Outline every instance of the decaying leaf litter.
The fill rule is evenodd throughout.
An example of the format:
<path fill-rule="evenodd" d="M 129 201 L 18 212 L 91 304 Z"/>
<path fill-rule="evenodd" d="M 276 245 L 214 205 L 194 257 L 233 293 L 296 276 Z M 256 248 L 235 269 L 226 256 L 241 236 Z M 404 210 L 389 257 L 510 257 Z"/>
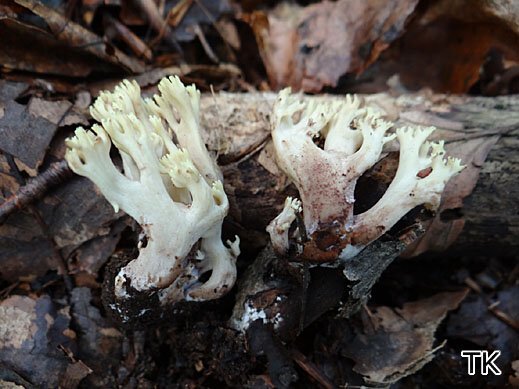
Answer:
<path fill-rule="evenodd" d="M 465 1 L 398 1 L 390 7 L 379 1 L 296 2 L 216 1 L 107 1 L 37 2 L 10 0 L 0 2 L 0 194 L 4 200 L 0 207 L 0 298 L 0 378 L 2 385 L 15 384 L 25 387 L 222 387 L 283 387 L 365 385 L 498 387 L 517 384 L 518 337 L 517 191 L 518 103 L 515 97 L 519 83 L 517 56 L 519 11 L 513 2 L 472 1 L 469 13 Z M 209 302 L 180 304 L 159 321 L 121 327 L 109 317 L 101 301 L 103 281 L 109 271 L 108 263 L 135 250 L 139 231 L 136 223 L 122 212 L 115 213 L 91 181 L 72 175 L 63 163 L 64 141 L 78 125 L 92 124 L 88 108 L 102 90 L 111 90 L 123 78 L 135 79 L 147 96 L 154 94 L 158 80 L 173 73 L 207 93 L 201 100 L 203 138 L 209 149 L 217 154 L 230 204 L 223 235 L 240 235 L 242 252 L 238 260 L 238 283 L 226 297 Z M 467 167 L 448 187 L 436 216 L 416 209 L 379 241 L 344 276 L 339 269 L 305 266 L 295 267 L 269 251 L 265 226 L 280 212 L 285 196 L 298 194 L 274 162 L 268 122 L 276 91 L 285 86 L 318 94 L 363 93 L 394 122 L 438 127 L 438 139 L 446 139 L 448 152 L 461 157 Z M 369 208 L 384 191 L 395 172 L 399 154 L 392 152 L 359 180 L 356 193 L 358 211 Z M 464 348 L 501 350 L 501 376 L 469 377 L 459 351 Z M 264 313 L 242 335 L 230 323 L 244 307 Z M 219 92 L 247 92 L 238 95 Z"/>

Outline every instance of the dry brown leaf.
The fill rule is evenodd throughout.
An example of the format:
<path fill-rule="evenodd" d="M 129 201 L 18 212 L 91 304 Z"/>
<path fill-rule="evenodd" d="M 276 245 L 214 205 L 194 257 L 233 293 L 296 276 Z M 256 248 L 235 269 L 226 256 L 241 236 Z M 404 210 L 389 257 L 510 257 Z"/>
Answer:
<path fill-rule="evenodd" d="M 380 53 L 403 32 L 406 21 L 416 8 L 417 0 L 401 0 L 389 2 L 377 0 L 362 1 L 350 0 L 340 0 L 334 3 L 326 1 L 303 8 L 293 5 L 282 5 L 268 15 L 268 27 L 260 14 L 256 14 L 252 23 L 272 87 L 277 88 L 288 86 L 310 92 L 317 92 L 326 86 L 336 86 L 340 77 L 347 73 L 359 73 L 376 60 Z"/>
<path fill-rule="evenodd" d="M 408 29 L 408 33 L 403 37 L 398 46 L 399 54 L 393 53 L 398 56 L 398 63 L 396 71 L 400 74 L 400 79 L 407 88 L 416 89 L 427 86 L 438 92 L 465 93 L 473 86 L 480 76 L 480 69 L 492 47 L 512 47 L 513 38 L 509 32 L 500 25 L 489 21 L 476 23 L 466 22 L 444 16 L 427 24 L 417 21 Z"/>
<path fill-rule="evenodd" d="M 406 33 L 385 52 L 366 75 L 364 83 L 356 86 L 356 90 L 373 92 L 387 89 L 386 83 L 390 77 L 396 74 L 405 89 L 416 90 L 422 88 L 430 88 L 437 92 L 465 93 L 477 83 L 483 81 L 491 85 L 489 91 L 506 90 L 507 85 L 518 73 L 512 68 L 511 73 L 504 74 L 497 69 L 490 70 L 487 76 L 484 66 L 490 65 L 495 58 L 504 55 L 506 61 L 497 60 L 498 66 L 519 61 L 517 47 L 519 43 L 519 23 L 518 2 L 507 0 L 475 0 L 468 3 L 463 0 L 442 0 L 427 3 L 427 8 L 422 8 L 406 27 Z M 510 79 L 503 81 L 502 77 Z M 484 81 L 485 76 L 490 80 Z"/>
<path fill-rule="evenodd" d="M 470 22 L 476 22 L 487 21 L 493 19 L 505 25 L 519 35 L 519 2 L 512 0 L 471 0 L 470 8 L 465 0 L 440 0 L 432 3 L 425 16 L 426 19 L 433 19 L 441 15 L 449 15 Z"/>
<path fill-rule="evenodd" d="M 144 67 L 141 62 L 127 55 L 92 32 L 68 19 L 57 11 L 38 1 L 15 0 L 8 6 L 19 11 L 10 13 L 11 17 L 0 17 L 0 31 L 2 38 L 7 40 L 2 47 L 7 49 L 0 52 L 2 63 L 8 67 L 44 73 L 62 74 L 69 76 L 84 76 L 93 71 L 123 69 L 127 72 L 136 73 L 144 71 Z M 43 19 L 44 23 L 39 27 L 26 23 L 25 20 L 33 20 L 35 15 Z M 24 7 L 26 12 L 20 11 L 19 6 Z M 95 56 L 104 62 L 95 61 Z"/>
<path fill-rule="evenodd" d="M 0 50 L 0 62 L 6 69 L 16 69 L 31 72 L 79 77 L 88 75 L 92 69 L 96 66 L 94 58 L 87 58 L 77 51 L 56 40 L 50 33 L 38 27 L 13 19 L 0 16 L 0 36 L 2 36 L 2 50 Z M 101 69 L 104 67 L 98 65 Z"/>
<path fill-rule="evenodd" d="M 354 370 L 363 375 L 368 382 L 388 385 L 395 382 L 404 377 L 417 371 L 434 358 L 434 334 L 438 326 L 450 310 L 456 309 L 462 300 L 466 297 L 468 290 L 458 292 L 448 293 L 441 293 L 426 299 L 404 304 L 403 308 L 378 307 L 372 310 L 370 317 L 371 323 L 363 330 L 358 330 L 356 336 L 344 349 L 345 355 L 356 362 Z"/>
<path fill-rule="evenodd" d="M 68 365 L 67 368 L 60 381 L 60 388 L 67 389 L 73 389 L 77 388 L 80 382 L 86 377 L 94 371 L 85 364 L 80 360 Z"/>
<path fill-rule="evenodd" d="M 139 61 L 129 57 L 118 49 L 104 41 L 98 36 L 81 26 L 69 20 L 63 15 L 39 2 L 24 0 L 14 0 L 16 3 L 25 7 L 35 14 L 43 18 L 57 39 L 66 43 L 72 47 L 82 47 L 84 51 L 89 53 L 111 64 L 121 67 L 130 72 L 138 73 L 144 70 L 143 64 Z"/>

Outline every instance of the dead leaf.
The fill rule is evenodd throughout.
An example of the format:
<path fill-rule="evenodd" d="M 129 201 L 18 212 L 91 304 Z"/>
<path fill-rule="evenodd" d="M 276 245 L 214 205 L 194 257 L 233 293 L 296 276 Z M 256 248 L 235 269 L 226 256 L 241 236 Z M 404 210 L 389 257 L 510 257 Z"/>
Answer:
<path fill-rule="evenodd" d="M 19 97 L 22 93 L 22 92 L 28 88 L 28 85 L 22 82 L 12 82 L 0 80 L 0 103 L 4 104 L 9 101 L 13 100 Z M 4 112 L 5 114 L 5 106 L 3 105 Z M 0 115 L 0 119 L 3 117 Z"/>
<path fill-rule="evenodd" d="M 359 73 L 376 60 L 382 51 L 403 32 L 406 21 L 416 8 L 417 0 L 401 0 L 390 2 L 375 0 L 366 1 L 340 0 L 336 2 L 326 1 L 303 8 L 292 5 L 283 5 L 268 14 L 268 30 L 257 13 L 253 26 L 272 87 L 276 89 L 287 85 L 299 90 L 317 92 L 328 86 L 336 86 L 340 77 L 347 73 Z"/>
<path fill-rule="evenodd" d="M 67 389 L 73 389 L 77 388 L 80 382 L 86 377 L 93 372 L 88 366 L 81 361 L 77 361 L 68 365 L 67 368 L 60 381 L 60 388 Z"/>
<path fill-rule="evenodd" d="M 113 209 L 90 181 L 86 179 L 78 177 L 61 186 L 47 196 L 38 204 L 38 208 L 49 227 L 49 231 L 59 248 L 64 248 L 68 246 L 77 246 L 95 237 L 106 235 L 110 232 L 110 223 L 122 215 L 115 214 Z"/>
<path fill-rule="evenodd" d="M 398 46 L 399 54 L 398 63 L 398 71 L 402 82 L 407 88 L 416 89 L 427 86 L 438 92 L 465 93 L 476 83 L 480 76 L 480 68 L 491 48 L 496 46 L 506 48 L 511 46 L 514 40 L 509 31 L 505 30 L 498 24 L 488 22 L 470 23 L 446 17 L 442 17 L 427 24 L 417 21 L 409 28 L 408 33 L 403 37 Z"/>
<path fill-rule="evenodd" d="M 39 225 L 35 220 L 33 215 L 25 212 L 19 212 L 10 216 L 4 223 L 0 225 L 0 257 L 0 276 L 5 280 L 15 281 L 21 277 L 28 279 L 34 276 L 45 274 L 50 269 L 56 269 L 58 265 L 54 262 L 53 255 L 53 247 L 51 243 L 47 238 Z"/>
<path fill-rule="evenodd" d="M 77 177 L 47 195 L 36 206 L 47 225 L 47 231 L 43 231 L 33 214 L 25 211 L 13 213 L 0 226 L 0 274 L 4 280 L 15 281 L 21 277 L 28 278 L 42 275 L 50 269 L 54 269 L 58 267 L 54 253 L 54 248 L 60 249 L 63 257 L 73 256 L 77 262 L 71 267 L 92 271 L 98 270 L 109 257 L 119 239 L 119 234 L 125 223 L 111 224 L 120 217 L 98 192 L 89 180 Z M 7 188 L 1 187 L 0 193 Z M 54 239 L 49 241 L 49 236 Z"/>
<path fill-rule="evenodd" d="M 404 87 L 411 90 L 417 90 L 421 88 L 430 88 L 437 92 L 466 93 L 485 77 L 485 67 L 496 55 L 505 57 L 504 62 L 519 61 L 517 46 L 519 38 L 519 26 L 517 8 L 517 2 L 502 0 L 491 1 L 483 0 L 472 1 L 469 8 L 464 0 L 442 0 L 427 3 L 427 7 L 421 10 L 406 28 L 406 33 L 380 57 L 376 64 L 368 72 L 363 90 L 369 90 L 369 85 L 372 85 L 371 91 L 385 89 L 388 78 L 396 74 Z M 497 79 L 506 76 L 500 72 L 491 73 L 491 77 L 495 75 Z M 516 77 L 513 73 L 506 77 Z M 487 80 L 491 85 L 494 80 Z M 493 85 L 494 90 L 499 85 Z"/>
<path fill-rule="evenodd" d="M 434 358 L 434 334 L 438 326 L 450 310 L 455 309 L 466 296 L 469 290 L 464 290 L 459 292 L 447 293 L 441 293 L 426 299 L 404 304 L 402 308 L 379 307 L 372 309 L 370 316 L 370 324 L 361 330 L 357 330 L 354 339 L 346 344 L 343 350 L 344 355 L 355 361 L 354 370 L 363 375 L 368 382 L 376 383 L 385 385 L 394 383 L 400 379 L 417 371 Z"/>
<path fill-rule="evenodd" d="M 58 387 L 60 374 L 64 373 L 69 366 L 69 362 L 65 355 L 58 349 L 59 344 L 71 349 L 75 349 L 75 339 L 64 335 L 69 333 L 70 318 L 66 308 L 60 309 L 51 301 L 50 297 L 45 295 L 37 299 L 16 295 L 8 298 L 0 303 L 0 362 L 18 373 L 38 387 Z"/>
<path fill-rule="evenodd" d="M 68 47 L 64 44 L 59 42 L 50 34 L 46 31 L 38 27 L 30 25 L 15 19 L 0 17 L 0 34 L 2 37 L 2 50 L 0 50 L 0 62 L 6 69 L 16 69 L 24 71 L 49 74 L 58 74 L 76 77 L 88 75 L 95 65 L 94 58 L 87 58 L 76 50 Z"/>
<path fill-rule="evenodd" d="M 99 58 L 112 64 L 121 67 L 130 72 L 139 73 L 144 70 L 143 64 L 139 61 L 128 56 L 115 47 L 104 41 L 98 36 L 81 26 L 69 20 L 63 15 L 39 2 L 35 2 L 26 0 L 14 0 L 16 3 L 25 7 L 35 14 L 43 18 L 56 38 L 61 41 L 65 42 L 72 47 L 82 47 L 84 51 L 94 55 Z"/>
<path fill-rule="evenodd" d="M 34 116 L 43 117 L 55 125 L 59 126 L 76 125 L 80 124 L 85 125 L 90 124 L 85 116 L 73 108 L 73 104 L 67 100 L 51 101 L 36 97 L 32 97 L 29 102 L 27 108 L 29 113 Z"/>
<path fill-rule="evenodd" d="M 449 337 L 462 339 L 487 350 L 498 350 L 502 353 L 496 363 L 501 370 L 506 372 L 510 363 L 519 358 L 519 333 L 497 317 L 488 309 L 490 296 L 480 295 L 470 295 L 461 305 L 459 310 L 451 315 L 447 323 L 447 333 Z M 513 320 L 519 321 L 519 286 L 512 286 L 504 289 L 497 293 L 493 301 L 499 301 L 499 309 L 504 312 Z M 506 374 L 501 376 L 488 375 L 486 379 L 488 383 L 497 387 L 503 386 L 506 378 Z"/>
<path fill-rule="evenodd" d="M 14 99 L 6 99 L 3 93 L 0 97 L 0 102 L 4 108 L 4 113 L 0 120 L 0 150 L 9 154 L 19 159 L 31 168 L 35 168 L 39 166 L 44 158 L 46 149 L 49 145 L 56 130 L 56 125 L 42 117 L 32 115 L 26 107 L 14 101 Z M 11 83 L 4 81 L 0 81 L 0 90 Z M 11 86 L 9 89 L 16 88 Z M 6 95 L 9 97 L 10 92 Z"/>
<path fill-rule="evenodd" d="M 433 2 L 424 17 L 425 20 L 431 20 L 443 15 L 449 15 L 468 22 L 478 22 L 492 20 L 496 20 L 505 25 L 517 34 L 519 34 L 519 3 L 508 0 L 473 0 L 470 7 L 467 7 L 467 3 L 463 0 L 442 0 Z"/>
<path fill-rule="evenodd" d="M 69 261 L 68 269 L 71 274 L 75 274 L 79 272 L 86 272 L 93 276 L 97 276 L 98 272 L 114 252 L 122 231 L 130 222 L 128 218 L 122 218 L 114 223 L 107 234 L 98 236 L 86 241 L 78 247 L 73 245 L 63 248 L 64 255 L 68 258 L 74 258 Z"/>
<path fill-rule="evenodd" d="M 111 326 L 107 319 L 102 316 L 98 309 L 91 304 L 91 289 L 84 287 L 74 288 L 71 294 L 71 305 L 72 315 L 79 330 L 78 341 L 79 347 L 81 351 L 78 355 L 87 365 L 95 371 L 105 371 L 112 366 L 119 366 L 121 357 L 123 337 L 122 333 L 115 328 Z M 90 387 L 114 387 L 114 377 L 93 374 L 87 377 L 85 382 Z"/>
<path fill-rule="evenodd" d="M 27 279 L 42 275 L 57 268 L 55 249 L 61 249 L 65 259 L 79 247 L 75 257 L 80 268 L 96 272 L 109 257 L 119 239 L 120 227 L 116 232 L 110 224 L 120 216 L 115 214 L 112 208 L 96 190 L 89 180 L 76 178 L 63 185 L 44 198 L 37 206 L 48 228 L 44 231 L 42 226 L 31 212 L 18 212 L 12 215 L 0 225 L 0 274 L 4 280 L 16 282 L 20 277 Z M 0 102 L 5 106 L 4 115 L 0 119 L 0 149 L 20 159 L 15 161 L 16 165 L 35 175 L 37 166 L 41 164 L 57 127 L 57 123 L 71 124 L 87 119 L 79 112 L 81 101 L 77 110 L 67 101 L 48 101 L 32 97 L 27 107 L 14 101 L 25 88 L 25 84 L 0 81 Z M 5 157 L 0 154 L 0 200 L 11 196 L 20 188 L 15 173 Z M 54 153 L 54 157 L 62 158 L 64 150 L 60 148 L 61 154 Z"/>
<path fill-rule="evenodd" d="M 37 1 L 13 0 L 8 7 L 17 8 L 17 12 L 10 13 L 11 17 L 0 17 L 0 33 L 4 41 L 3 47 L 8 49 L 0 51 L 0 58 L 7 67 L 43 73 L 60 74 L 68 76 L 87 76 L 92 70 L 101 71 L 112 71 L 117 68 L 134 73 L 142 72 L 145 68 L 140 61 L 128 56 L 92 32 L 68 19 L 57 11 Z M 38 25 L 29 24 L 25 20 L 40 21 Z M 103 62 L 95 61 L 96 57 Z"/>

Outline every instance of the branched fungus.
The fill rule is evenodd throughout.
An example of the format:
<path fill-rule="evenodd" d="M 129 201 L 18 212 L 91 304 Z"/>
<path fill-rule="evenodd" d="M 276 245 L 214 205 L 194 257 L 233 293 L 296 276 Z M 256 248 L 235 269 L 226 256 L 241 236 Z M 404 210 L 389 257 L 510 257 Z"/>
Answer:
<path fill-rule="evenodd" d="M 176 302 L 184 299 L 203 300 L 218 298 L 230 290 L 236 279 L 235 261 L 239 253 L 239 239 L 225 247 L 221 239 L 222 222 L 228 211 L 228 200 L 223 188 L 221 172 L 207 150 L 200 134 L 199 111 L 200 92 L 193 86 L 185 87 L 177 77 L 162 79 L 158 86 L 160 94 L 151 99 L 142 99 L 138 83 L 126 81 L 117 86 L 113 92 L 102 92 L 91 108 L 91 114 L 101 124 L 94 124 L 90 131 L 78 127 L 73 138 L 67 139 L 66 159 L 74 172 L 91 179 L 117 212 L 120 208 L 139 223 L 147 242 L 139 246 L 139 256 L 120 269 L 115 281 L 115 298 L 124 300 L 133 293 L 146 292 L 157 293 L 161 302 Z M 111 144 L 117 148 L 122 160 L 123 174 L 116 168 L 110 155 Z M 212 275 L 205 281 L 201 281 L 199 276 L 210 271 Z"/>
<path fill-rule="evenodd" d="M 437 208 L 446 183 L 454 175 L 463 169 L 460 159 L 445 158 L 444 143 L 426 141 L 435 128 L 404 127 L 390 133 L 393 124 L 382 119 L 378 112 L 363 105 L 358 97 L 347 96 L 343 101 L 318 102 L 313 99 L 303 100 L 286 89 L 281 91 L 275 103 L 271 121 L 272 135 L 277 163 L 298 189 L 302 204 L 306 240 L 302 255 L 306 259 L 319 262 L 350 258 L 390 229 L 393 225 L 414 207 L 424 204 L 433 210 Z M 372 208 L 361 214 L 354 215 L 354 191 L 358 178 L 379 161 L 385 144 L 396 138 L 400 145 L 400 158 L 396 175 L 384 195 Z M 286 202 L 282 213 L 267 227 L 273 246 L 278 253 L 285 254 L 289 247 L 289 226 L 295 218 L 295 211 L 300 205 L 296 200 L 291 199 Z"/>

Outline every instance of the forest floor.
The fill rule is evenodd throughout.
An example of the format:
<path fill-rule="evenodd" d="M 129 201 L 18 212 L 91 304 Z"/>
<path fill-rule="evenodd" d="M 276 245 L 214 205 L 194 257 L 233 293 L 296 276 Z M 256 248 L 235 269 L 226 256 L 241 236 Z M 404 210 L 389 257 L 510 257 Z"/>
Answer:
<path fill-rule="evenodd" d="M 254 0 L 0 0 L 0 388 L 304 388 L 311 387 L 476 388 L 519 387 L 519 117 L 519 4 L 508 0 L 441 1 L 415 0 L 260 1 Z M 201 302 L 182 301 L 166 308 L 150 298 L 136 306 L 150 313 L 126 320 L 111 309 L 115 273 L 136 255 L 141 227 L 122 211 L 116 213 L 93 183 L 72 173 L 64 159 L 65 141 L 79 125 L 88 128 L 95 122 L 88 109 L 102 91 L 111 90 L 124 79 L 135 80 L 146 97 L 156 93 L 160 79 L 173 75 L 201 90 L 202 137 L 221 168 L 231 208 L 223 226 L 223 237 L 241 237 L 237 284 L 223 298 Z M 449 184 L 436 214 L 419 206 L 345 267 L 323 266 L 274 254 L 265 227 L 280 211 L 286 196 L 297 196 L 297 190 L 275 164 L 269 124 L 275 93 L 286 87 L 318 97 L 337 99 L 349 92 L 361 95 L 396 124 L 435 125 L 450 155 L 460 156 L 467 168 Z M 398 164 L 398 152 L 392 150 L 359 180 L 355 194 L 355 214 L 370 208 L 389 185 Z M 487 352 L 490 371 L 468 374 L 470 358 L 462 355 L 463 349 Z"/>

